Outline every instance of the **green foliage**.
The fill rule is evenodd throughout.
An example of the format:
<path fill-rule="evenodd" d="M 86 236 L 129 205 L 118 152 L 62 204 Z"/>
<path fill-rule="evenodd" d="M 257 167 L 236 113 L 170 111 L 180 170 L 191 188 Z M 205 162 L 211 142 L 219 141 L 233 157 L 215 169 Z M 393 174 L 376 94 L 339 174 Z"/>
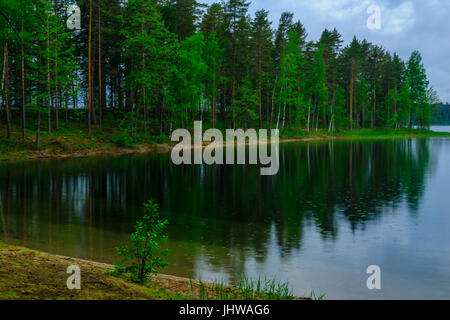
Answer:
<path fill-rule="evenodd" d="M 207 66 L 203 59 L 203 55 L 205 48 L 205 41 L 203 33 L 198 33 L 184 40 L 180 45 L 178 53 L 178 59 L 176 67 L 176 71 L 172 80 L 173 95 L 175 99 L 178 111 L 173 113 L 173 119 L 183 122 L 187 120 L 187 116 L 191 112 L 198 114 L 201 112 L 202 97 L 204 90 L 204 80 L 207 69 Z M 182 115 L 180 120 L 180 115 Z"/>
<path fill-rule="evenodd" d="M 442 104 L 435 106 L 433 114 L 432 123 L 432 124 L 437 125 L 450 125 L 450 106 L 447 102 L 447 104 Z"/>
<path fill-rule="evenodd" d="M 410 126 L 411 122 L 411 107 L 412 109 L 411 100 L 411 95 L 409 82 L 407 79 L 403 84 L 400 91 L 398 99 L 399 105 L 398 117 L 399 119 L 400 124 L 403 124 L 403 126 Z"/>
<path fill-rule="evenodd" d="M 356 84 L 355 103 L 357 113 L 361 115 L 369 112 L 369 93 L 370 87 L 365 78 L 363 77 L 362 76 Z M 363 123 L 361 123 L 361 127 L 364 127 Z"/>
<path fill-rule="evenodd" d="M 39 134 L 52 134 L 59 124 L 60 112 L 74 109 L 78 117 L 67 117 L 67 122 L 86 122 L 89 86 L 92 92 L 91 109 L 92 125 L 101 129 L 104 118 L 120 121 L 126 113 L 125 125 L 119 128 L 125 132 L 117 137 L 116 144 L 128 146 L 145 136 L 170 136 L 172 129 L 190 126 L 194 120 L 201 119 L 227 128 L 241 126 L 278 127 L 291 132 L 298 131 L 352 129 L 383 127 L 396 128 L 418 126 L 427 129 L 439 99 L 430 87 L 420 53 L 415 50 L 406 64 L 397 54 L 391 54 L 378 45 L 355 38 L 342 49 L 343 39 L 337 30 L 324 30 L 317 41 L 308 41 L 306 29 L 300 21 L 295 22 L 293 12 L 283 12 L 275 31 L 267 10 L 258 10 L 251 17 L 247 0 L 227 0 L 207 6 L 193 0 L 167 1 L 140 0 L 80 1 L 82 16 L 81 30 L 66 29 L 66 0 L 45 1 L 29 0 L 18 1 L 4 0 L 0 2 L 0 42 L 2 46 L 1 77 L 1 108 L 9 97 L 9 117 L 4 117 L 8 128 L 19 119 L 16 107 L 23 107 L 20 118 L 24 129 L 27 113 L 42 115 L 33 119 Z M 87 14 L 92 3 L 94 8 L 91 17 Z M 26 75 L 22 85 L 21 72 Z M 9 73 L 6 78 L 6 60 Z M 39 131 L 42 125 L 47 131 Z"/>
<path fill-rule="evenodd" d="M 270 279 L 266 278 L 263 280 L 260 278 L 254 280 L 242 274 L 239 281 L 237 286 L 239 295 L 245 299 L 254 299 L 256 298 L 270 300 L 293 300 L 294 297 L 288 283 L 280 281 L 275 278 Z"/>
<path fill-rule="evenodd" d="M 156 136 L 152 136 L 152 141 L 156 142 L 157 143 L 165 143 L 169 141 L 169 137 L 163 134 L 163 135 Z"/>
<path fill-rule="evenodd" d="M 220 74 L 220 70 L 223 64 L 223 56 L 224 50 L 221 46 L 218 39 L 216 31 L 211 31 L 207 37 L 205 41 L 204 56 L 204 60 L 206 64 L 207 69 L 205 75 L 205 93 L 206 97 L 210 102 L 211 107 L 210 111 L 213 117 L 213 122 L 215 122 L 216 112 L 216 106 L 219 95 L 218 87 L 224 83 L 224 78 Z"/>
<path fill-rule="evenodd" d="M 125 246 L 116 248 L 118 255 L 122 257 L 121 263 L 116 263 L 114 274 L 121 274 L 129 273 L 133 282 L 144 283 L 150 276 L 158 274 L 159 269 L 168 265 L 164 258 L 168 254 L 168 250 L 161 248 L 161 243 L 166 241 L 167 238 L 164 234 L 169 221 L 161 220 L 158 211 L 158 205 L 152 201 L 148 201 L 145 206 L 147 212 L 142 218 L 136 222 L 135 228 L 135 232 L 130 236 L 132 244 L 131 248 Z"/>
<path fill-rule="evenodd" d="M 430 126 L 431 118 L 431 109 L 427 94 L 428 90 L 429 82 L 428 82 L 425 69 L 423 65 L 421 56 L 418 51 L 414 51 L 407 63 L 407 78 L 409 82 L 412 114 L 415 119 L 415 124 L 422 128 L 427 128 Z"/>
<path fill-rule="evenodd" d="M 249 79 L 245 78 L 238 92 L 237 97 L 235 103 L 235 117 L 234 122 L 238 124 L 248 124 L 253 122 L 258 119 L 258 115 L 256 112 L 256 108 L 258 104 L 258 97 L 256 91 L 252 87 L 252 85 Z"/>
<path fill-rule="evenodd" d="M 319 48 L 315 51 L 313 59 L 311 63 L 311 67 L 309 75 L 309 91 L 311 95 L 317 120 L 315 126 L 317 131 L 319 125 L 318 120 L 318 116 L 325 113 L 329 95 L 328 87 L 326 85 L 326 67 L 325 62 L 323 56 L 323 47 L 319 45 Z M 313 125 L 314 128 L 314 122 Z"/>
<path fill-rule="evenodd" d="M 325 294 L 323 294 L 317 295 L 314 290 L 312 290 L 309 297 L 310 300 L 323 300 L 323 299 L 325 296 Z"/>
<path fill-rule="evenodd" d="M 302 48 L 302 39 L 300 33 L 294 29 L 288 33 L 288 38 L 286 46 L 285 54 L 282 58 L 281 75 L 281 85 L 283 88 L 281 96 L 282 102 L 287 104 L 292 110 L 295 120 L 299 119 L 304 120 L 306 116 L 306 110 L 302 109 L 307 106 L 304 102 L 304 96 L 303 92 L 305 79 L 304 67 L 306 62 L 303 55 Z"/>
<path fill-rule="evenodd" d="M 112 142 L 119 146 L 126 147 L 132 147 L 134 144 L 134 139 L 125 131 L 121 131 L 118 135 L 114 136 L 111 138 Z"/>
<path fill-rule="evenodd" d="M 190 279 L 191 293 L 201 300 L 293 300 L 295 298 L 287 282 L 283 282 L 274 278 L 269 278 L 265 277 L 263 280 L 260 276 L 256 281 L 243 274 L 241 274 L 235 286 L 226 285 L 223 280 L 215 281 L 211 284 L 204 283 L 200 278 L 196 285 L 197 289 L 197 294 L 194 293 L 194 283 Z"/>
<path fill-rule="evenodd" d="M 386 122 L 386 126 L 390 128 L 396 128 L 396 126 L 399 120 L 399 115 L 397 109 L 399 98 L 398 92 L 397 92 L 396 88 L 389 90 L 387 99 L 386 103 L 388 110 L 392 110 L 392 112 L 389 112 L 387 116 Z"/>

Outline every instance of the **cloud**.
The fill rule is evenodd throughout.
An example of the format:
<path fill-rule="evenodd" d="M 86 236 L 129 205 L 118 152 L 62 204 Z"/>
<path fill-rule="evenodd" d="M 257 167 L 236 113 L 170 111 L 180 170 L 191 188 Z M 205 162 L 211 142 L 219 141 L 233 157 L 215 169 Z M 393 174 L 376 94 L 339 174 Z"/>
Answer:
<path fill-rule="evenodd" d="M 415 21 L 414 12 L 414 5 L 410 2 L 404 2 L 394 8 L 382 8 L 382 17 L 383 23 L 382 31 L 388 34 L 391 33 L 399 33 L 405 31 L 408 27 L 412 27 Z M 383 16 L 384 12 L 384 18 Z"/>
<path fill-rule="evenodd" d="M 270 11 L 270 19 L 274 22 L 273 27 L 277 27 L 279 18 L 282 12 L 289 11 L 295 13 L 295 19 L 299 19 L 304 24 L 309 35 L 309 40 L 317 40 L 325 28 L 331 29 L 335 28 L 340 32 L 347 44 L 355 35 L 360 39 L 364 38 L 383 47 L 391 53 L 396 52 L 406 61 L 409 57 L 412 51 L 417 50 L 421 52 L 430 83 L 438 92 L 442 101 L 450 101 L 450 63 L 448 63 L 448 54 L 450 50 L 450 1 L 446 0 L 311 0 L 253 0 L 250 9 L 251 13 L 262 8 Z M 369 16 L 366 11 L 370 5 L 378 5 L 381 9 L 381 15 L 382 23 L 381 30 L 369 30 L 366 23 Z M 208 3 L 217 2 L 221 0 L 204 0 Z"/>
<path fill-rule="evenodd" d="M 371 4 L 369 0 L 360 1 L 356 0 L 344 0 L 340 1 L 326 0 L 317 0 L 315 1 L 309 1 L 305 2 L 305 6 L 311 8 L 311 9 L 321 13 L 323 15 L 336 19 L 348 19 L 360 14 L 361 12 L 365 11 L 367 7 Z"/>

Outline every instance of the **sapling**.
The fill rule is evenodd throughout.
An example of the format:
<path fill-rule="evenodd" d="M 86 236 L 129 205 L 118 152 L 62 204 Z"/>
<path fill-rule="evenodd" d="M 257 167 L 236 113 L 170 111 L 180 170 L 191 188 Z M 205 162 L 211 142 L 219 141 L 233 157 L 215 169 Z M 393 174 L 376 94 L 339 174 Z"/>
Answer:
<path fill-rule="evenodd" d="M 146 211 L 145 215 L 141 219 L 136 222 L 135 231 L 130 236 L 132 244 L 131 247 L 124 246 L 116 248 L 118 255 L 122 257 L 121 263 L 116 263 L 114 273 L 119 275 L 124 274 L 130 274 L 132 282 L 142 283 L 149 279 L 152 275 L 158 274 L 159 270 L 169 264 L 163 259 L 169 253 L 167 249 L 162 249 L 160 245 L 168 239 L 165 235 L 165 231 L 168 224 L 168 220 L 161 220 L 158 211 L 158 204 L 150 200 L 144 204 Z"/>

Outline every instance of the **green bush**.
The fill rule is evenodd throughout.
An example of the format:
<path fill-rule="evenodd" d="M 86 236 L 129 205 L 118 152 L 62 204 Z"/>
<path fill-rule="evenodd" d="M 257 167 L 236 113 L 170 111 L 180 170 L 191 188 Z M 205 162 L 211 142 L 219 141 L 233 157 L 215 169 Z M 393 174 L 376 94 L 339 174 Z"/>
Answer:
<path fill-rule="evenodd" d="M 119 146 L 127 147 L 131 147 L 134 145 L 134 141 L 132 137 L 125 131 L 121 131 L 120 134 L 111 138 L 112 142 Z"/>
<path fill-rule="evenodd" d="M 131 236 L 132 247 L 130 248 L 125 246 L 116 248 L 118 255 L 122 257 L 121 263 L 116 263 L 114 273 L 119 275 L 124 274 L 130 274 L 133 282 L 142 283 L 149 279 L 153 275 L 158 274 L 159 269 L 169 265 L 163 258 L 168 255 L 168 250 L 162 249 L 160 244 L 168 239 L 164 234 L 169 221 L 161 220 L 158 211 L 158 205 L 152 201 L 148 201 L 145 205 L 147 211 L 143 218 L 137 221 L 135 227 L 135 231 Z"/>
<path fill-rule="evenodd" d="M 169 139 L 164 133 L 163 135 L 159 136 L 161 135 L 156 135 L 152 136 L 152 141 L 156 142 L 157 143 L 165 143 L 169 141 Z"/>

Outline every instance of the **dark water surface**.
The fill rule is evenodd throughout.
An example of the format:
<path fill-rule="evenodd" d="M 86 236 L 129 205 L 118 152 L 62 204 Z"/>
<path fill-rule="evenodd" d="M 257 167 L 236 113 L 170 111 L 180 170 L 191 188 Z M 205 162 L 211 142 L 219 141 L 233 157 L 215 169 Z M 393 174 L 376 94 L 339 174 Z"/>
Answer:
<path fill-rule="evenodd" d="M 364 141 L 344 141 L 282 144 L 280 148 L 280 172 L 274 177 L 260 176 L 258 166 L 176 166 L 171 163 L 169 154 L 62 160 L 0 165 L 0 237 L 5 241 L 53 253 L 107 262 L 117 261 L 114 247 L 127 243 L 135 221 L 143 214 L 143 203 L 151 197 L 159 202 L 163 216 L 169 220 L 169 266 L 164 273 L 210 280 L 222 279 L 233 283 L 243 271 L 250 277 L 275 277 L 288 282 L 296 295 L 309 295 L 312 290 L 329 298 L 409 299 L 450 298 L 450 138 Z M 369 291 L 366 286 L 366 270 L 369 265 L 379 265 L 382 272 L 382 291 Z"/>

